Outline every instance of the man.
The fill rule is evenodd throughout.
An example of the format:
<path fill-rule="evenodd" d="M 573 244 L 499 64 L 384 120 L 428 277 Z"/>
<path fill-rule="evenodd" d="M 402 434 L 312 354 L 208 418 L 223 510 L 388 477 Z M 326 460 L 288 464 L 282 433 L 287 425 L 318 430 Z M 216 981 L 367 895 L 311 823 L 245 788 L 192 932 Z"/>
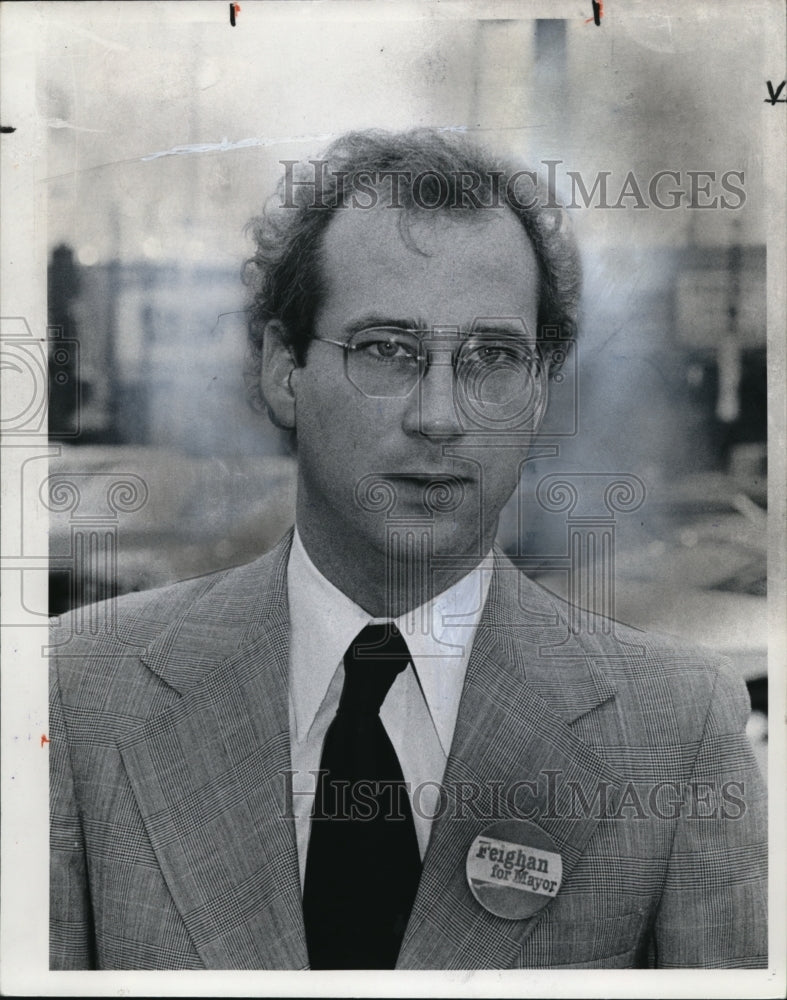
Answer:
<path fill-rule="evenodd" d="M 555 345 L 574 335 L 580 270 L 574 244 L 552 199 L 534 181 L 439 133 L 350 134 L 298 171 L 287 161 L 279 206 L 255 222 L 256 253 L 250 264 L 253 378 L 274 421 L 296 439 L 298 471 L 296 527 L 273 551 L 249 565 L 119 601 L 114 633 L 73 637 L 68 618 L 56 633 L 50 734 L 52 761 L 52 968 L 502 968 L 753 967 L 766 964 L 763 789 L 744 731 L 748 705 L 743 682 L 703 653 L 587 615 L 579 628 L 566 606 L 518 572 L 494 546 L 498 517 L 515 486 L 546 405 Z"/>

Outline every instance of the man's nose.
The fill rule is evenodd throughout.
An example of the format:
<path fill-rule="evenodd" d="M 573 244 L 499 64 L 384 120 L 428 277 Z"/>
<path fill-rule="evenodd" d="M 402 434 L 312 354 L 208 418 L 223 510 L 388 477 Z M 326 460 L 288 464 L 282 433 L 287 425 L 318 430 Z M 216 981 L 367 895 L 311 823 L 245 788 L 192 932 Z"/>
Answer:
<path fill-rule="evenodd" d="M 430 359 L 426 373 L 417 386 L 407 410 L 405 418 L 405 429 L 409 433 L 418 434 L 438 438 L 454 438 L 462 434 L 463 428 L 459 413 L 457 411 L 452 353 L 450 349 L 437 349 L 430 352 Z"/>

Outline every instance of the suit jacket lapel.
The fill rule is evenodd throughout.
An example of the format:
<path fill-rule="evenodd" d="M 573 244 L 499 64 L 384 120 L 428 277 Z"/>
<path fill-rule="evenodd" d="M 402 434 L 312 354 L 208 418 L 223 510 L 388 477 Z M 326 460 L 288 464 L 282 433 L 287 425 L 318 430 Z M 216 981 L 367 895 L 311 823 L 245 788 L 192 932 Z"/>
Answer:
<path fill-rule="evenodd" d="M 290 768 L 287 683 L 289 626 L 286 593 L 286 569 L 291 537 L 263 559 L 229 573 L 151 646 L 145 661 L 165 681 L 184 695 L 174 707 L 150 720 L 122 742 L 120 749 L 150 839 L 174 900 L 204 963 L 211 968 L 305 968 L 307 963 L 296 847 L 287 773 Z"/>
<path fill-rule="evenodd" d="M 527 920 L 511 921 L 490 915 L 472 896 L 465 875 L 466 856 L 475 837 L 497 819 L 528 817 L 551 837 L 562 857 L 564 885 L 598 821 L 598 809 L 577 810 L 571 800 L 572 782 L 591 802 L 598 789 L 612 802 L 621 779 L 571 728 L 571 723 L 614 699 L 614 688 L 583 652 L 551 598 L 521 575 L 503 557 L 498 562 L 469 663 L 452 747 L 443 783 L 447 796 L 442 814 L 435 820 L 419 889 L 400 955 L 398 968 L 509 968 L 544 911 Z M 536 782 L 534 789 L 516 782 Z"/>

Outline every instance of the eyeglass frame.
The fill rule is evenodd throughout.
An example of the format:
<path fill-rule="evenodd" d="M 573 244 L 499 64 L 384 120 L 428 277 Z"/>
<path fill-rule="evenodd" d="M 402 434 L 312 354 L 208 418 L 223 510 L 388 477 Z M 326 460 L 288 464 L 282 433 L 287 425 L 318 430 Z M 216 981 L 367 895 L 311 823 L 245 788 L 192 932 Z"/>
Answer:
<path fill-rule="evenodd" d="M 434 336 L 434 329 L 423 328 L 399 327 L 379 325 L 367 327 L 353 332 L 352 337 L 378 330 L 387 330 L 416 335 L 419 343 L 419 353 L 412 359 L 419 363 L 419 370 L 413 385 L 404 396 L 379 397 L 382 398 L 406 398 L 423 380 L 429 370 L 430 362 L 429 350 L 425 355 L 420 353 L 424 343 L 424 336 Z M 342 341 L 331 338 L 313 335 L 310 340 L 326 343 L 343 348 L 345 359 L 345 374 L 350 351 L 360 350 L 348 340 Z M 451 329 L 451 336 L 457 336 L 464 332 L 466 336 L 451 352 L 452 368 L 456 371 L 460 354 L 465 345 L 472 342 L 470 338 L 479 334 Z M 538 342 L 533 345 L 524 344 L 528 349 L 533 351 L 533 360 L 540 366 L 544 361 Z M 486 340 L 519 341 L 517 337 L 501 333 L 494 338 L 484 334 Z M 348 376 L 349 381 L 355 384 Z"/>

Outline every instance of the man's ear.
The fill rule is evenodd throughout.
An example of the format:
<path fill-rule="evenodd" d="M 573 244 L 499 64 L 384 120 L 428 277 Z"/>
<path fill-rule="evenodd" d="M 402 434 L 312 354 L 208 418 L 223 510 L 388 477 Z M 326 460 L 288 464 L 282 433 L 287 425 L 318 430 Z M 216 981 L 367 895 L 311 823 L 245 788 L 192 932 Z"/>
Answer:
<path fill-rule="evenodd" d="M 280 320 L 271 320 L 266 325 L 263 332 L 262 365 L 260 375 L 261 392 L 273 420 L 278 426 L 287 429 L 294 429 L 296 425 L 295 397 L 291 383 L 291 376 L 297 367 L 290 348 L 285 339 L 285 330 Z"/>

